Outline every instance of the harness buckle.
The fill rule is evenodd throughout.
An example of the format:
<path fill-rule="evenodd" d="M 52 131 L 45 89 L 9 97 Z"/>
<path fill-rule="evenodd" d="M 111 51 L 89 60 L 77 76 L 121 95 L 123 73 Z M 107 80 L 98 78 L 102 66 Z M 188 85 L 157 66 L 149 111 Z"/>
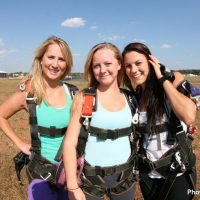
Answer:
<path fill-rule="evenodd" d="M 48 180 L 51 176 L 52 175 L 49 171 L 46 176 L 44 176 L 40 174 L 40 177 L 44 180 Z"/>
<path fill-rule="evenodd" d="M 106 176 L 113 175 L 116 171 L 116 167 L 114 166 L 106 168 L 103 168 L 99 166 L 95 166 L 96 175 L 99 175 L 103 177 Z"/>
<path fill-rule="evenodd" d="M 179 151 L 178 150 L 175 154 L 175 160 L 170 166 L 170 170 L 173 171 L 174 171 L 179 168 L 179 170 L 180 168 L 182 172 L 185 172 L 186 170 L 185 164 L 181 161 L 181 155 Z"/>
<path fill-rule="evenodd" d="M 108 132 L 103 130 L 99 133 L 98 134 L 98 138 L 102 140 L 106 140 L 108 137 Z"/>
<path fill-rule="evenodd" d="M 106 176 L 113 175 L 116 171 L 116 167 L 114 166 L 110 167 L 107 168 L 102 170 L 104 174 L 104 176 Z"/>
<path fill-rule="evenodd" d="M 119 138 L 120 134 L 119 133 L 119 129 L 115 129 L 112 135 L 112 139 L 114 140 L 118 138 Z"/>
<path fill-rule="evenodd" d="M 85 118 L 83 122 L 83 125 L 85 125 L 87 131 L 89 127 L 90 120 L 92 116 L 87 116 L 83 115 L 80 117 Z"/>
<path fill-rule="evenodd" d="M 150 161 L 148 163 L 151 170 L 155 170 L 156 168 L 154 162 Z"/>

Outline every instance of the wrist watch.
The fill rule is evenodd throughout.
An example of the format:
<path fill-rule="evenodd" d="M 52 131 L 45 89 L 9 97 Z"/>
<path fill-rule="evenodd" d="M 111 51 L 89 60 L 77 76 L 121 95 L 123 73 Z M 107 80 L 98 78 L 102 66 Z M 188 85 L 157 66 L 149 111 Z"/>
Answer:
<path fill-rule="evenodd" d="M 175 78 L 174 73 L 172 71 L 168 70 L 166 70 L 166 67 L 162 64 L 160 64 L 160 66 L 161 72 L 163 76 L 159 79 L 158 80 L 160 85 L 162 86 L 165 80 L 170 80 L 168 81 L 173 82 Z"/>

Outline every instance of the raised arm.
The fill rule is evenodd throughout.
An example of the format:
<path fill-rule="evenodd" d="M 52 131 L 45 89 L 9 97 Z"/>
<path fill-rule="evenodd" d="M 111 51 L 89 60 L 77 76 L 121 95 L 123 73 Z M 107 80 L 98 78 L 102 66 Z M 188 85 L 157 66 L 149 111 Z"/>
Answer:
<path fill-rule="evenodd" d="M 4 102 L 0 106 L 0 128 L 13 142 L 18 148 L 24 152 L 24 153 L 29 154 L 30 144 L 28 144 L 21 140 L 17 135 L 10 124 L 8 120 L 9 118 L 19 111 L 23 109 L 25 109 L 27 110 L 26 102 L 25 93 L 21 92 L 16 92 L 18 93 L 15 93 L 11 96 Z"/>
<path fill-rule="evenodd" d="M 77 171 L 77 157 L 76 150 L 78 142 L 78 139 L 81 127 L 80 118 L 81 118 L 82 102 L 82 92 L 79 92 L 76 96 L 73 102 L 72 109 L 72 113 L 69 125 L 67 131 L 66 136 L 64 141 L 63 154 L 64 165 L 65 169 L 67 185 L 69 199 L 72 200 L 85 200 L 85 196 L 81 189 L 79 187 L 77 183 L 77 179 L 76 175 Z"/>
<path fill-rule="evenodd" d="M 196 113 L 196 106 L 192 100 L 178 91 L 176 88 L 180 82 L 181 83 L 184 79 L 184 76 L 180 73 L 179 72 L 175 72 L 174 75 L 175 75 L 175 79 L 173 83 L 172 84 L 169 80 L 165 80 L 163 83 L 163 88 L 165 91 L 167 97 L 171 106 L 177 117 L 187 125 L 191 125 L 195 123 Z M 160 65 L 158 60 L 153 56 L 152 55 L 150 56 L 152 60 L 149 60 L 149 62 L 153 65 L 156 75 L 158 79 L 159 80 L 162 76 L 160 69 Z"/>

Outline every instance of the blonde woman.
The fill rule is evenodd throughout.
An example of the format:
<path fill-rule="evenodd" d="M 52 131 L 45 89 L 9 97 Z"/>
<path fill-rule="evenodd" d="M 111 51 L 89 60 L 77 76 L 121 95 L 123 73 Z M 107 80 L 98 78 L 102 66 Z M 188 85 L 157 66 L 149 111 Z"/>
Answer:
<path fill-rule="evenodd" d="M 49 184 L 49 179 L 51 183 L 51 176 L 45 175 L 51 172 L 45 170 L 47 169 L 40 168 L 39 161 L 44 160 L 43 167 L 46 163 L 55 164 L 59 161 L 55 160 L 55 159 L 62 142 L 67 125 L 68 126 L 70 115 L 70 109 L 72 101 L 69 85 L 63 83 L 62 79 L 70 73 L 73 62 L 72 61 L 72 55 L 68 44 L 63 40 L 54 36 L 48 38 L 38 47 L 33 60 L 32 69 L 28 77 L 24 80 L 20 86 L 20 90 L 7 99 L 0 107 L 0 127 L 3 131 L 22 152 L 29 156 L 31 160 L 28 172 L 30 176 L 31 182 L 29 186 L 28 193 L 29 199 L 66 199 L 67 195 L 66 191 L 58 188 Z M 10 117 L 22 109 L 26 110 L 30 115 L 31 144 L 27 144 L 19 138 L 11 125 L 8 121 Z M 38 172 L 37 176 L 33 174 Z M 51 171 L 51 166 L 49 170 Z"/>
<path fill-rule="evenodd" d="M 135 184 L 133 177 L 134 153 L 131 148 L 132 144 L 130 139 L 133 129 L 131 121 L 132 117 L 131 109 L 126 98 L 126 91 L 119 89 L 122 79 L 121 62 L 122 60 L 121 53 L 115 45 L 108 43 L 101 43 L 93 47 L 90 51 L 87 58 L 85 66 L 85 77 L 89 82 L 89 87 L 82 91 L 75 97 L 72 109 L 72 115 L 64 143 L 64 162 L 67 180 L 67 188 L 70 200 L 101 200 L 108 197 L 114 200 L 120 199 L 123 200 L 131 200 L 134 198 Z M 82 186 L 78 185 L 76 174 L 81 172 L 77 171 L 77 156 L 86 158 L 81 176 Z M 90 110 L 90 106 L 89 101 L 92 102 L 92 113 L 86 112 Z"/>

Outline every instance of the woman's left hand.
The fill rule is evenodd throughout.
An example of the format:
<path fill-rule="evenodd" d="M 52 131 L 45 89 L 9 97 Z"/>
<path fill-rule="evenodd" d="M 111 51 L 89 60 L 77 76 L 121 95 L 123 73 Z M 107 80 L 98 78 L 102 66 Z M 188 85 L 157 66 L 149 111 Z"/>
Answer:
<path fill-rule="evenodd" d="M 148 56 L 152 59 L 148 61 L 153 65 L 154 69 L 157 79 L 159 79 L 163 76 L 161 72 L 160 67 L 159 61 L 155 56 L 151 55 Z"/>

